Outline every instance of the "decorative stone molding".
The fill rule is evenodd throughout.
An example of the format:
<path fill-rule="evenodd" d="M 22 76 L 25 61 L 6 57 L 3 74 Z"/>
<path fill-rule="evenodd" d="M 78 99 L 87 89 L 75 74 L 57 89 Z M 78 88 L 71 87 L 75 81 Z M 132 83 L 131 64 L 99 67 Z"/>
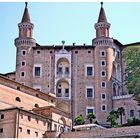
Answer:
<path fill-rule="evenodd" d="M 110 27 L 110 23 L 104 22 L 100 22 L 95 24 L 95 29 L 101 28 L 105 28 L 109 29 Z"/>
<path fill-rule="evenodd" d="M 36 46 L 36 40 L 32 38 L 16 38 L 15 41 L 15 45 L 16 47 L 20 47 L 25 46 L 32 47 Z"/>
<path fill-rule="evenodd" d="M 122 99 L 132 98 L 133 96 L 133 94 L 129 94 L 127 95 L 115 96 L 112 97 L 113 100 L 117 100 Z"/>
<path fill-rule="evenodd" d="M 109 38 L 102 37 L 104 38 L 101 37 L 99 38 L 97 38 L 93 40 L 93 46 L 109 46 L 107 47 L 112 46 L 113 46 L 113 39 Z"/>
<path fill-rule="evenodd" d="M 34 27 L 35 26 L 31 23 L 26 22 L 22 23 L 19 23 L 18 26 L 20 29 L 23 28 L 28 28 L 26 29 L 30 28 L 33 29 Z"/>

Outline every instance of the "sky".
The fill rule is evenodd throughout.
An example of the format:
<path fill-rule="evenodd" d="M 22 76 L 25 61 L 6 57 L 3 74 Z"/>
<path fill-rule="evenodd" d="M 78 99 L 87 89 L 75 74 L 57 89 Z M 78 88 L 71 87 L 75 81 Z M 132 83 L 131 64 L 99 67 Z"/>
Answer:
<path fill-rule="evenodd" d="M 77 43 L 75 44 L 81 45 L 85 43 L 91 45 L 93 37 L 95 39 L 95 33 L 94 24 L 97 22 L 100 9 L 100 2 L 28 2 L 28 8 L 31 20 L 34 25 L 33 38 L 36 39 L 37 43 L 41 45 L 53 45 L 53 44 L 57 45 L 61 44 L 61 41 L 64 40 L 66 45 L 72 45 L 72 43 Z M 16 61 L 16 48 L 14 44 L 14 39 L 18 37 L 18 23 L 20 23 L 22 18 L 25 6 L 25 2 L 0 2 L 0 62 L 0 73 L 5 73 L 15 71 Z M 107 21 L 111 24 L 110 31 L 110 36 L 118 40 L 123 44 L 127 44 L 135 42 L 140 42 L 140 2 L 104 2 L 104 8 L 106 13 Z"/>

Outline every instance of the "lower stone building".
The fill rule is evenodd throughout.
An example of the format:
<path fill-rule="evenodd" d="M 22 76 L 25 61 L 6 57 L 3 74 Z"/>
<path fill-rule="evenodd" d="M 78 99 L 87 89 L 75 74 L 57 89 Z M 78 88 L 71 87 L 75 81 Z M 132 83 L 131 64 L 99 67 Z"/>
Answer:
<path fill-rule="evenodd" d="M 42 138 L 44 134 L 54 131 L 59 135 L 60 132 L 67 132 L 71 130 L 72 126 L 71 115 L 70 113 L 65 111 L 60 108 L 56 107 L 57 103 L 56 97 L 50 93 L 47 94 L 37 90 L 31 88 L 4 77 L 0 75 L 0 138 Z"/>
<path fill-rule="evenodd" d="M 80 131 L 77 131 L 69 133 L 62 133 L 60 136 L 60 138 L 139 138 L 140 136 L 140 126 L 129 126 L 131 127 L 126 127 L 114 128 L 102 129 L 96 128 L 92 130 L 87 129 L 89 130 Z"/>

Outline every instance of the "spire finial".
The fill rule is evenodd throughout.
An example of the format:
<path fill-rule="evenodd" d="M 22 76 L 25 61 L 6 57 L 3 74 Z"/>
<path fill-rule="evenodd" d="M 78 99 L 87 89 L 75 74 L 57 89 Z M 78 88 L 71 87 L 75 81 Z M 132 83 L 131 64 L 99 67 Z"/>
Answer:
<path fill-rule="evenodd" d="M 103 2 L 101 2 L 101 7 L 103 7 Z"/>
<path fill-rule="evenodd" d="M 64 47 L 65 41 L 62 41 L 62 48 L 64 51 Z"/>
<path fill-rule="evenodd" d="M 25 2 L 25 6 L 27 9 L 28 2 Z"/>

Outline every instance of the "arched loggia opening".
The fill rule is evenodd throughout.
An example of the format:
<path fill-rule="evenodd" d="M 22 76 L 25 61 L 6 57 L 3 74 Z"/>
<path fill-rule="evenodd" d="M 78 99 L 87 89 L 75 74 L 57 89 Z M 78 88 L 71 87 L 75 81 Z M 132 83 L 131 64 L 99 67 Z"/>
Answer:
<path fill-rule="evenodd" d="M 57 62 L 57 75 L 69 75 L 70 71 L 70 64 L 67 58 L 60 58 Z"/>
<path fill-rule="evenodd" d="M 68 98 L 69 96 L 69 83 L 65 80 L 60 80 L 57 82 L 56 89 L 56 95 L 57 97 L 61 97 Z"/>

